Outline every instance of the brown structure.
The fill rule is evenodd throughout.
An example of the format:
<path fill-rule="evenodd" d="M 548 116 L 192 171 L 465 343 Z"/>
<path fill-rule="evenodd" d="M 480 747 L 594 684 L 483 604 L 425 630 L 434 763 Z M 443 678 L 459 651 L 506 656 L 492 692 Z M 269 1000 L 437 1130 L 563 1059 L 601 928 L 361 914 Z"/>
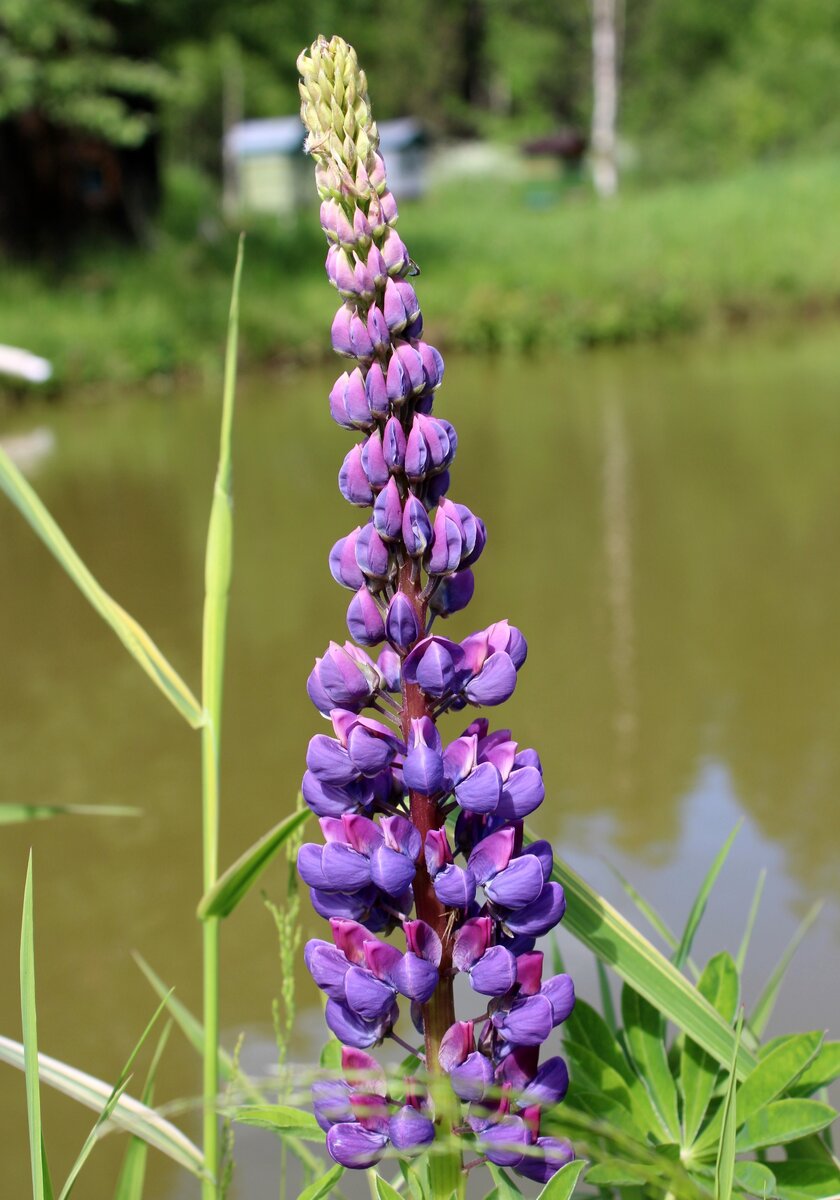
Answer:
<path fill-rule="evenodd" d="M 161 195 L 156 138 L 150 137 L 137 148 L 115 147 L 97 136 L 60 127 L 33 110 L 0 122 L 0 244 L 12 255 L 61 257 L 85 236 L 105 234 L 144 241 Z"/>

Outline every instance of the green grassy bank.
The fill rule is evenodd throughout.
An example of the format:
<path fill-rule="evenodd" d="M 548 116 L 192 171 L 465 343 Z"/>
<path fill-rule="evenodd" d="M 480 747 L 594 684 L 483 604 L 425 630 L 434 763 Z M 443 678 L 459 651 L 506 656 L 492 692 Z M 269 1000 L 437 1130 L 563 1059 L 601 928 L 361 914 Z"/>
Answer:
<path fill-rule="evenodd" d="M 423 273 L 418 286 L 427 319 L 427 333 L 441 345 L 473 350 L 584 346 L 652 338 L 769 317 L 804 317 L 840 306 L 840 161 L 824 160 L 757 167 L 726 180 L 629 189 L 612 204 L 598 205 L 585 187 L 561 192 L 546 185 L 476 184 L 437 192 L 421 203 L 403 205 L 400 229 Z M 236 238 L 216 224 L 213 236 L 189 237 L 193 214 L 171 214 L 151 251 L 112 247 L 88 253 L 59 273 L 3 263 L 0 293 L 0 341 L 27 347 L 54 360 L 58 387 L 93 382 L 126 383 L 185 370 L 213 370 L 220 357 Z M 250 233 L 242 305 L 242 345 L 245 364 L 316 359 L 326 354 L 328 321 L 336 300 L 322 272 L 323 243 L 314 208 L 283 228 L 261 225 Z"/>

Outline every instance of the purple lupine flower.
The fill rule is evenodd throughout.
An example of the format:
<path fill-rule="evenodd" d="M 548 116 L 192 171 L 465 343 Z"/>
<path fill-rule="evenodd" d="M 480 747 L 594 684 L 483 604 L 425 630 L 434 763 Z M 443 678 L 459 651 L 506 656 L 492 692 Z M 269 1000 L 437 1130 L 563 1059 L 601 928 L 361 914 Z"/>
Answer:
<path fill-rule="evenodd" d="M 361 439 L 347 451 L 339 473 L 339 491 L 352 506 L 371 509 L 368 519 L 335 542 L 328 560 L 332 577 L 352 593 L 346 617 L 352 641 L 331 644 L 310 673 L 306 691 L 334 732 L 313 736 L 307 750 L 303 798 L 319 818 L 323 842 L 302 845 L 297 866 L 317 912 L 329 920 L 333 941 L 311 939 L 303 952 L 307 968 L 327 997 L 326 1023 L 342 1043 L 342 1079 L 317 1081 L 312 1096 L 331 1156 L 345 1167 L 368 1167 L 390 1149 L 416 1154 L 432 1145 L 437 1124 L 427 1077 L 445 1072 L 485 1159 L 543 1183 L 573 1156 L 567 1143 L 540 1135 L 540 1109 L 562 1100 L 568 1085 L 567 1065 L 556 1055 L 539 1062 L 541 1045 L 572 1010 L 575 989 L 566 974 L 543 980 L 543 956 L 534 943 L 563 917 L 565 903 L 548 842 L 523 845 L 523 822 L 546 796 L 540 757 L 480 716 L 444 747 L 436 721 L 446 711 L 498 706 L 512 694 L 528 652 L 525 637 L 505 619 L 456 641 L 431 632 L 433 621 L 462 612 L 470 603 L 487 532 L 482 519 L 448 492 L 459 439 L 451 423 L 433 411 L 445 370 L 441 354 L 422 339 L 423 321 L 408 250 L 394 227 L 398 218 L 356 54 L 340 39 L 320 39 L 300 59 L 302 112 L 321 202 L 320 221 L 327 240 L 326 272 L 340 299 L 330 334 L 335 351 L 348 362 L 328 395 L 332 420 Z M 402 998 L 425 1043 L 425 1076 L 389 1096 L 383 1073 L 367 1051 L 392 1034 Z M 454 974 L 465 974 L 483 1016 L 452 1023 Z M 450 812 L 456 817 L 452 843 L 444 826 Z M 396 945 L 384 939 L 401 928 L 405 944 Z M 363 648 L 382 645 L 376 661 Z"/>

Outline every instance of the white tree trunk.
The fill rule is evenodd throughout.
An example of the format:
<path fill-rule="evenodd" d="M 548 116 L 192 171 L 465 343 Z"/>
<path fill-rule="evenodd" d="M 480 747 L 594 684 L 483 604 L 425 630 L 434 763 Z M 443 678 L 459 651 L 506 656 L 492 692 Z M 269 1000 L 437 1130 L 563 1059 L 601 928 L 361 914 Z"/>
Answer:
<path fill-rule="evenodd" d="M 592 0 L 593 28 L 593 107 L 591 136 L 593 177 L 596 193 L 602 197 L 611 197 L 616 193 L 618 184 L 616 157 L 616 122 L 618 102 L 618 63 L 617 0 Z"/>

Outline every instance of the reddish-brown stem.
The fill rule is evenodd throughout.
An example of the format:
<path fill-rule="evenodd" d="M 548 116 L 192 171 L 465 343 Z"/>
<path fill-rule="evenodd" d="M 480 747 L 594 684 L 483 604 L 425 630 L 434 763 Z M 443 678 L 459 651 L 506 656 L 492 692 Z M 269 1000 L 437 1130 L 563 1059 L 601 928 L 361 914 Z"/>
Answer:
<path fill-rule="evenodd" d="M 452 963 L 452 939 L 448 929 L 448 912 L 436 895 L 422 854 L 414 881 L 416 916 L 431 926 L 439 935 L 443 948 L 438 985 L 430 1000 L 423 1007 L 427 1067 L 431 1071 L 439 1071 L 438 1050 L 442 1037 L 455 1020 L 453 981 L 450 971 Z M 411 821 L 419 831 L 424 843 L 429 830 L 440 828 L 446 819 L 441 807 L 435 800 L 415 791 L 409 791 Z M 403 681 L 403 701 L 401 723 L 404 740 L 409 740 L 411 720 L 432 715 L 430 707 L 420 687 Z M 407 562 L 399 570 L 399 589 L 407 595 L 414 605 L 420 629 L 425 629 L 427 604 L 423 597 L 411 562 Z"/>

